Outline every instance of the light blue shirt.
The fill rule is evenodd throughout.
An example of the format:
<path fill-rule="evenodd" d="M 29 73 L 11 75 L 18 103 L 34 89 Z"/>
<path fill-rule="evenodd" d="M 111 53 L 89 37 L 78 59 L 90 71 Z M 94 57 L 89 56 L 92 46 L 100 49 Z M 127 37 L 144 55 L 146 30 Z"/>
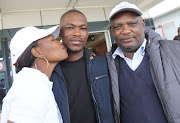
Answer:
<path fill-rule="evenodd" d="M 117 55 L 118 55 L 125 60 L 129 67 L 134 71 L 136 70 L 142 61 L 145 53 L 144 50 L 145 52 L 145 48 L 147 40 L 145 38 L 144 41 L 140 47 L 134 54 L 132 59 L 130 59 L 126 57 L 125 56 L 121 49 L 118 47 L 113 54 L 112 57 L 115 59 Z"/>

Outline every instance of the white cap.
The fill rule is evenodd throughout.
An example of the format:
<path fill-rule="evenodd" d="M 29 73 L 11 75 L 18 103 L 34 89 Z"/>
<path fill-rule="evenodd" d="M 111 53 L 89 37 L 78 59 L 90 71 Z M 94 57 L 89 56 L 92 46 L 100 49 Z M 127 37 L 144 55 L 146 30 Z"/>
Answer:
<path fill-rule="evenodd" d="M 121 3 L 115 6 L 112 10 L 109 17 L 109 20 L 111 20 L 114 15 L 120 12 L 125 11 L 131 11 L 137 13 L 140 17 L 142 15 L 142 11 L 134 4 L 133 4 L 126 2 L 121 2 Z"/>
<path fill-rule="evenodd" d="M 12 62 L 14 65 L 17 61 L 17 60 L 25 50 L 31 43 L 35 41 L 43 38 L 47 36 L 52 34 L 55 37 L 53 38 L 57 38 L 58 37 L 60 32 L 60 28 L 58 24 L 57 26 L 52 27 L 48 29 L 39 29 L 35 27 L 31 26 L 30 26 L 23 28 L 16 32 L 16 33 L 12 39 L 10 45 L 10 49 L 12 56 L 11 54 L 12 58 Z"/>

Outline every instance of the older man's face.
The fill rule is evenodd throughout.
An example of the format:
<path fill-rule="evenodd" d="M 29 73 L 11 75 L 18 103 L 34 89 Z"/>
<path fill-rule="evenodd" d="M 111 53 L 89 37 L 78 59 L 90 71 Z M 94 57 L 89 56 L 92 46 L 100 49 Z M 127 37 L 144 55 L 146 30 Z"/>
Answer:
<path fill-rule="evenodd" d="M 116 14 L 112 19 L 110 23 L 110 30 L 117 44 L 121 49 L 124 52 L 128 53 L 132 53 L 136 52 L 139 47 L 140 47 L 144 40 L 145 35 L 144 37 L 145 24 L 141 17 L 136 15 L 135 13 L 131 12 L 123 12 Z"/>

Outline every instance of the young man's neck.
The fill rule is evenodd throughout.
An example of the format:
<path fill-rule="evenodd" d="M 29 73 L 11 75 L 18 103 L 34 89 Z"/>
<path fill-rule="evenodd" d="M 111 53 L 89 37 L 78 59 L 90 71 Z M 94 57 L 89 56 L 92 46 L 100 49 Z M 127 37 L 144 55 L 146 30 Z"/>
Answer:
<path fill-rule="evenodd" d="M 84 50 L 81 51 L 76 53 L 70 52 L 68 52 L 68 59 L 67 57 L 66 61 L 76 61 L 83 57 L 84 53 Z"/>

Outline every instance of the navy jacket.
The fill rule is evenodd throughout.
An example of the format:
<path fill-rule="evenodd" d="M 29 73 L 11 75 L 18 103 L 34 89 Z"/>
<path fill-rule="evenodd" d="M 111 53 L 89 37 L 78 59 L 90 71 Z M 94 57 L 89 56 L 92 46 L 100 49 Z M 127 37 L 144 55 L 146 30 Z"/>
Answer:
<path fill-rule="evenodd" d="M 110 91 L 109 78 L 108 74 L 107 63 L 105 59 L 101 56 L 95 56 L 93 60 L 90 60 L 91 51 L 89 49 L 85 48 L 85 52 L 84 53 L 86 64 L 87 70 L 87 74 L 89 85 L 91 92 L 93 100 L 96 113 L 97 121 L 99 123 L 112 123 L 114 122 L 112 112 L 110 96 Z M 55 98 L 56 101 L 61 113 L 63 120 L 64 123 L 70 123 L 70 116 L 68 103 L 68 99 L 65 81 L 59 64 L 55 67 L 51 77 L 51 81 L 53 81 L 53 91 Z"/>

